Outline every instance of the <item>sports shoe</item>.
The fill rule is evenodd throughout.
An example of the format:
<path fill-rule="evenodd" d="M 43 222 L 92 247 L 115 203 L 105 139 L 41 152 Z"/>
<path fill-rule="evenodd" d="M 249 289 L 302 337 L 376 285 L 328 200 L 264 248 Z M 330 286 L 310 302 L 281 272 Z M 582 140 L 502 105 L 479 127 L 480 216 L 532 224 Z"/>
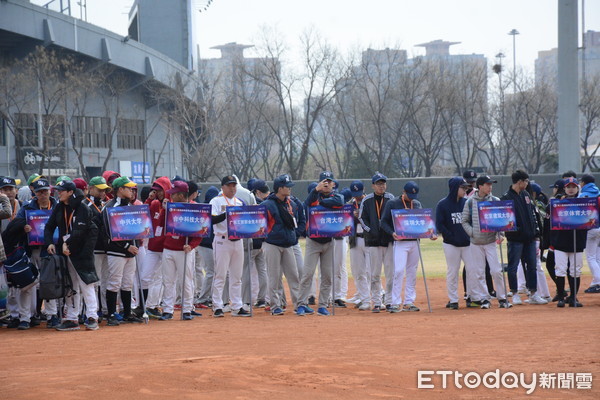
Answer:
<path fill-rule="evenodd" d="M 225 305 L 222 311 L 225 313 L 229 313 L 232 312 L 231 306 L 228 304 L 226 305 Z"/>
<path fill-rule="evenodd" d="M 115 314 L 113 314 L 108 317 L 107 324 L 109 326 L 118 326 L 120 325 L 120 321 L 119 320 L 116 316 L 116 312 Z"/>
<path fill-rule="evenodd" d="M 363 303 L 357 308 L 361 311 L 366 311 L 370 309 L 370 304 L 366 303 Z"/>
<path fill-rule="evenodd" d="M 374 313 L 380 313 L 381 311 L 381 306 L 377 305 L 376 306 L 375 305 L 371 311 Z"/>
<path fill-rule="evenodd" d="M 10 316 L 10 312 L 8 310 L 4 309 L 5 310 L 0 310 L 0 320 L 8 319 Z"/>
<path fill-rule="evenodd" d="M 305 316 L 306 313 L 305 312 L 304 307 L 301 306 L 297 308 L 296 313 L 297 316 Z"/>
<path fill-rule="evenodd" d="M 26 330 L 30 329 L 30 322 L 26 321 L 20 321 L 20 322 L 17 328 L 19 330 Z"/>
<path fill-rule="evenodd" d="M 224 317 L 224 313 L 222 309 L 218 309 L 214 311 L 213 316 L 213 317 L 217 318 L 222 317 Z"/>
<path fill-rule="evenodd" d="M 193 310 L 189 313 L 193 316 L 202 316 L 202 314 L 194 310 Z"/>
<path fill-rule="evenodd" d="M 586 293 L 600 293 L 600 285 L 592 285 L 587 289 L 583 292 Z"/>
<path fill-rule="evenodd" d="M 560 298 L 557 303 L 557 307 L 559 308 L 563 308 L 565 307 L 565 303 L 564 299 Z"/>
<path fill-rule="evenodd" d="M 242 307 L 236 312 L 232 312 L 232 316 L 235 317 L 251 317 L 251 313 L 248 311 L 247 311 Z"/>
<path fill-rule="evenodd" d="M 446 308 L 454 310 L 458 310 L 459 308 L 459 304 L 454 302 L 449 302 L 446 304 Z"/>
<path fill-rule="evenodd" d="M 499 301 L 499 308 L 504 308 L 509 309 L 507 308 L 512 308 L 512 305 L 508 300 L 502 299 L 500 300 Z"/>
<path fill-rule="evenodd" d="M 158 319 L 164 321 L 168 320 L 172 320 L 173 318 L 173 313 L 164 312 L 160 318 Z"/>
<path fill-rule="evenodd" d="M 60 325 L 60 321 L 57 315 L 52 315 L 50 319 L 47 320 L 47 325 L 45 326 L 49 329 L 53 329 Z"/>
<path fill-rule="evenodd" d="M 544 304 L 548 304 L 548 302 L 542 298 L 539 294 L 535 293 L 529 299 L 529 304 L 535 304 L 533 305 Z"/>
<path fill-rule="evenodd" d="M 120 313 L 115 313 L 114 315 L 116 319 L 120 322 L 123 321 L 123 315 Z"/>
<path fill-rule="evenodd" d="M 197 303 L 193 306 L 195 306 L 195 308 L 205 309 L 209 309 L 211 305 L 209 302 L 200 302 L 202 303 Z"/>
<path fill-rule="evenodd" d="M 19 327 L 20 321 L 17 316 L 17 318 L 12 318 L 9 322 L 8 321 L 7 328 L 11 329 L 15 329 Z"/>
<path fill-rule="evenodd" d="M 545 297 L 541 297 L 549 303 L 552 302 L 552 297 L 548 296 L 543 296 Z"/>
<path fill-rule="evenodd" d="M 389 309 L 387 309 L 388 312 L 393 313 L 398 313 L 402 311 L 399 306 L 390 306 Z"/>
<path fill-rule="evenodd" d="M 483 300 L 481 303 L 481 304 L 480 308 L 483 309 L 490 309 L 491 305 L 491 303 L 487 300 Z"/>
<path fill-rule="evenodd" d="M 122 322 L 125 323 L 143 323 L 144 321 L 143 319 L 138 317 L 133 313 L 132 313 L 128 315 L 130 316 L 125 317 Z"/>
<path fill-rule="evenodd" d="M 569 301 L 569 307 L 583 307 L 583 304 L 582 304 L 576 299 L 574 300 Z"/>
<path fill-rule="evenodd" d="M 306 315 L 310 315 L 314 314 L 315 310 L 310 307 L 306 305 L 302 305 L 301 308 L 302 306 Z"/>
<path fill-rule="evenodd" d="M 482 304 L 482 302 L 480 301 L 468 301 L 467 303 L 467 307 L 470 308 L 480 308 Z"/>
<path fill-rule="evenodd" d="M 317 311 L 317 315 L 322 316 L 329 316 L 330 314 L 326 307 L 319 307 Z"/>
<path fill-rule="evenodd" d="M 259 300 L 255 303 L 254 307 L 259 308 L 265 308 L 267 304 L 264 300 Z"/>
<path fill-rule="evenodd" d="M 277 316 L 284 315 L 284 311 L 279 307 L 275 307 L 271 312 L 271 313 L 273 316 Z M 298 307 L 301 308 L 302 308 L 302 306 Z"/>
<path fill-rule="evenodd" d="M 513 292 L 512 291 L 508 291 L 510 292 L 507 292 L 506 296 L 508 297 L 512 297 L 513 296 Z"/>
<path fill-rule="evenodd" d="M 404 304 L 403 309 L 403 311 L 413 312 L 417 312 L 420 311 L 420 308 L 419 308 L 413 304 Z"/>
<path fill-rule="evenodd" d="M 385 307 L 385 311 L 388 312 L 389 312 L 391 306 L 390 304 L 386 304 Z"/>
<path fill-rule="evenodd" d="M 515 305 L 522 305 L 523 303 L 519 294 L 514 294 L 512 298 L 512 304 Z"/>
<path fill-rule="evenodd" d="M 334 301 L 334 307 L 343 308 L 347 308 L 346 304 L 342 299 L 338 299 Z"/>
<path fill-rule="evenodd" d="M 137 307 L 131 310 L 133 314 L 140 318 L 142 318 L 144 313 L 144 309 L 140 306 Z"/>
<path fill-rule="evenodd" d="M 65 320 L 64 322 L 55 328 L 56 330 L 61 331 L 68 331 L 79 330 L 80 328 L 78 321 Z"/>
<path fill-rule="evenodd" d="M 99 328 L 99 326 L 97 320 L 93 318 L 88 318 L 85 323 L 86 330 L 98 330 Z"/>
<path fill-rule="evenodd" d="M 30 320 L 30 327 L 32 327 L 39 326 L 41 323 L 41 318 L 38 316 L 33 316 Z"/>
<path fill-rule="evenodd" d="M 146 313 L 147 313 L 149 318 L 155 319 L 159 319 L 162 315 L 162 312 L 157 308 L 146 308 Z"/>
<path fill-rule="evenodd" d="M 194 317 L 190 314 L 192 313 L 183 313 L 183 320 L 193 320 Z"/>
<path fill-rule="evenodd" d="M 315 296 L 309 296 L 308 301 L 308 305 L 314 305 L 316 304 L 316 300 Z"/>

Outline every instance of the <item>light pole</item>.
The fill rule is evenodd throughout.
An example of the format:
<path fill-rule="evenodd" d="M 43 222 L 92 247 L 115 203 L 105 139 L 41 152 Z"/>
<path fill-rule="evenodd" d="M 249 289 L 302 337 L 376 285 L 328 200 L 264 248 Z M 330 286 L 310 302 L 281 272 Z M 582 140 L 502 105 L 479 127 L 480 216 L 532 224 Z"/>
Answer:
<path fill-rule="evenodd" d="M 514 29 L 513 29 L 507 34 L 513 36 L 513 92 L 516 93 L 516 35 L 520 34 L 518 30 Z"/>

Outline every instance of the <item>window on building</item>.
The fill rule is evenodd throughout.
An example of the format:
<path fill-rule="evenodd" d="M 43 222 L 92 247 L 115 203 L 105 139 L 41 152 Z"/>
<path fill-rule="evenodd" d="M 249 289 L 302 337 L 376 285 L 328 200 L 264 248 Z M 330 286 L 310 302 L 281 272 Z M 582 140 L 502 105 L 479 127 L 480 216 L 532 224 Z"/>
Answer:
<path fill-rule="evenodd" d="M 16 144 L 22 147 L 39 147 L 38 132 L 35 114 L 23 114 L 19 113 L 15 115 L 15 122 Z"/>
<path fill-rule="evenodd" d="M 108 148 L 110 132 L 110 118 L 104 117 L 92 117 L 74 116 L 72 122 L 72 133 L 75 146 L 79 148 L 83 147 L 92 148 Z"/>
<path fill-rule="evenodd" d="M 143 149 L 144 139 L 144 120 L 124 119 L 119 119 L 118 122 L 118 137 L 117 135 L 118 148 L 125 149 Z"/>

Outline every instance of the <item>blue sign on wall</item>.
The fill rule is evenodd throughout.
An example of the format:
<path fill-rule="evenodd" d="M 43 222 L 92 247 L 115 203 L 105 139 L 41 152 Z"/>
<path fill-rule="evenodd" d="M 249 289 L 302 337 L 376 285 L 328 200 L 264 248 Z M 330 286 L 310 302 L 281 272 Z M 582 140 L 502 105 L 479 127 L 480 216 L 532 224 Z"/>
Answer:
<path fill-rule="evenodd" d="M 131 163 L 132 173 L 132 177 L 134 182 L 139 184 L 146 183 L 146 184 L 150 183 L 150 162 L 136 162 L 132 161 Z"/>

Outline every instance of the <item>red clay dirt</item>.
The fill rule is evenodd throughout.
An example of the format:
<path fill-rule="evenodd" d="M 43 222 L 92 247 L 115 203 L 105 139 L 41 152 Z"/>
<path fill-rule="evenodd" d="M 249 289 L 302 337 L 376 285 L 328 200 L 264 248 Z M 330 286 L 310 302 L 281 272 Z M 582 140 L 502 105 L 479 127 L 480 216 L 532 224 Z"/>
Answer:
<path fill-rule="evenodd" d="M 354 309 L 336 309 L 336 315 L 331 317 L 310 316 L 298 317 L 288 311 L 283 317 L 276 317 L 256 308 L 254 318 L 212 318 L 210 310 L 192 321 L 167 321 L 150 321 L 149 325 L 126 325 L 108 328 L 103 322 L 99 331 L 57 332 L 38 327 L 25 331 L 1 329 L 2 346 L 0 354 L 4 369 L 0 399 L 152 399 L 308 399 L 422 398 L 431 399 L 466 398 L 600 398 L 600 294 L 580 294 L 584 307 L 557 309 L 555 304 L 517 306 L 510 310 L 498 309 L 496 301 L 492 310 L 470 309 L 446 310 L 445 279 L 429 279 L 428 283 L 432 300 L 433 313 L 428 313 L 423 281 L 418 282 L 418 303 L 422 312 L 391 314 L 387 313 L 375 314 Z M 417 389 L 417 370 L 446 370 L 484 374 L 497 369 L 503 374 L 507 372 L 524 373 L 529 383 L 532 373 L 593 373 L 592 389 L 542 389 L 538 386 L 530 396 L 522 386 L 515 389 L 457 388 L 449 381 L 447 389 L 442 389 L 441 375 L 433 377 L 434 389 Z M 583 278 L 583 288 L 587 288 L 590 280 L 589 276 Z"/>

